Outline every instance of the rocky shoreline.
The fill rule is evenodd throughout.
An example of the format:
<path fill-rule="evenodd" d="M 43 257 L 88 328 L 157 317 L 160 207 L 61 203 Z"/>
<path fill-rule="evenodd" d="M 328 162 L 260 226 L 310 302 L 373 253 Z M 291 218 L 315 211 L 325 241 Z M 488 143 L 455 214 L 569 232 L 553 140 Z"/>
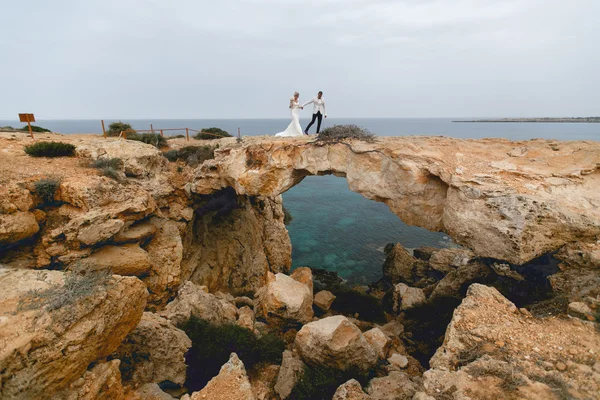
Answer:
<path fill-rule="evenodd" d="M 581 117 L 559 118 L 555 118 L 545 117 L 543 118 L 513 118 L 491 119 L 465 120 L 457 120 L 451 122 L 468 123 L 475 123 L 479 122 L 494 123 L 600 123 L 600 117 Z"/>
<path fill-rule="evenodd" d="M 73 143 L 77 156 L 52 159 L 29 157 L 22 149 L 33 141 L 23 133 L 0 133 L 0 382 L 0 398 L 19 399 L 297 399 L 306 398 L 361 399 L 592 399 L 600 392 L 600 314 L 600 142 L 534 140 L 517 142 L 499 139 L 463 140 L 438 137 L 382 137 L 371 143 L 357 141 L 322 143 L 310 138 L 286 139 L 256 137 L 210 141 L 215 156 L 195 166 L 183 161 L 169 162 L 158 148 L 139 142 L 86 135 L 39 134 L 37 139 Z M 299 267 L 291 273 L 291 243 L 285 227 L 281 194 L 309 175 L 344 175 L 351 189 L 372 200 L 383 202 L 405 222 L 448 234 L 463 247 L 450 249 L 419 248 L 410 253 L 400 243 L 387 246 L 382 280 L 363 287 L 347 287 L 331 273 Z M 108 176 L 89 166 L 95 161 L 120 159 L 116 173 Z M 171 150 L 205 143 L 169 140 Z M 57 182 L 50 196 L 41 191 L 40 180 Z"/>

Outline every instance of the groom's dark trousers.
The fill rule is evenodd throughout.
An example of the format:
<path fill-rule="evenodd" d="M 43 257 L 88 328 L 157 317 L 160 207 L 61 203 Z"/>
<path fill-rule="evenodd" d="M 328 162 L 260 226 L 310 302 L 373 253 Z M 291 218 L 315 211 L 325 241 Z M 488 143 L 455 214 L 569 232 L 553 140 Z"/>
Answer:
<path fill-rule="evenodd" d="M 308 133 L 309 130 L 317 119 L 318 119 L 317 128 L 317 132 L 316 130 L 317 135 L 320 131 L 320 128 L 322 121 L 323 116 L 319 110 L 317 113 L 312 115 L 312 119 L 308 126 L 306 127 L 305 132 L 306 133 Z"/>

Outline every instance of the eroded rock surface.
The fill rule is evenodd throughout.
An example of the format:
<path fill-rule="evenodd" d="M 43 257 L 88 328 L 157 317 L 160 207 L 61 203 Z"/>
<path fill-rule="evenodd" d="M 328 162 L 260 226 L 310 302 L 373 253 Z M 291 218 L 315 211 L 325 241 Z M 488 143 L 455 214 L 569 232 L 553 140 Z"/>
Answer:
<path fill-rule="evenodd" d="M 270 323 L 276 324 L 303 324 L 312 320 L 313 316 L 312 302 L 313 304 L 312 290 L 307 284 L 299 282 L 291 277 L 281 273 L 274 275 L 270 272 L 267 280 L 267 284 L 258 291 L 256 295 L 257 296 L 255 310 L 258 315 L 265 319 Z"/>
<path fill-rule="evenodd" d="M 146 303 L 147 292 L 142 282 L 133 277 L 112 276 L 101 282 L 79 278 L 65 282 L 65 274 L 57 271 L 37 271 L 0 268 L 0 366 L 0 397 L 20 399 L 41 398 L 63 389 L 82 376 L 92 362 L 102 359 L 117 349 L 125 336 L 137 326 Z"/>
<path fill-rule="evenodd" d="M 222 366 L 218 375 L 209 381 L 207 385 L 199 392 L 196 392 L 191 395 L 191 400 L 202 400 L 206 399 L 217 400 L 256 400 L 243 363 L 234 352 L 228 362 Z"/>
<path fill-rule="evenodd" d="M 295 337 L 295 345 L 304 361 L 310 365 L 321 365 L 344 370 L 354 367 L 367 370 L 374 366 L 377 361 L 378 356 L 376 351 L 362 334 L 359 328 L 343 316 L 329 317 L 304 325 Z"/>

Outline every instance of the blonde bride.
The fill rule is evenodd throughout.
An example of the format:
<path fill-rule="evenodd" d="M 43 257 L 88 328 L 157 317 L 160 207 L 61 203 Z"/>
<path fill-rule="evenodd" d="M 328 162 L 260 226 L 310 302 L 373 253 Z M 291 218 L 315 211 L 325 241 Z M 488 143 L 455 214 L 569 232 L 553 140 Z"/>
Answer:
<path fill-rule="evenodd" d="M 291 122 L 285 131 L 276 134 L 275 136 L 280 137 L 287 137 L 302 136 L 303 132 L 299 122 L 299 110 L 302 110 L 303 108 L 299 103 L 299 93 L 295 92 L 293 96 L 290 100 L 289 107 L 291 111 Z"/>

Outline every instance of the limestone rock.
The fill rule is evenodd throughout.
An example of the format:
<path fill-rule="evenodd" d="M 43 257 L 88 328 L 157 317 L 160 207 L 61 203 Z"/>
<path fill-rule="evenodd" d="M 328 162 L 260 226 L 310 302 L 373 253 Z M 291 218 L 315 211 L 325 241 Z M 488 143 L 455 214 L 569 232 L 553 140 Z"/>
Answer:
<path fill-rule="evenodd" d="M 120 244 L 128 243 L 132 243 L 145 244 L 155 234 L 157 229 L 155 225 L 146 221 L 138 223 L 128 226 L 123 227 L 120 232 L 119 232 L 114 236 L 113 241 Z"/>
<path fill-rule="evenodd" d="M 374 366 L 377 361 L 377 353 L 358 328 L 343 316 L 332 316 L 304 325 L 295 337 L 295 345 L 304 361 L 310 365 L 322 365 L 345 370 L 353 366 L 366 370 Z"/>
<path fill-rule="evenodd" d="M 381 330 L 389 337 L 399 337 L 404 331 L 404 327 L 399 321 L 393 320 L 384 325 Z"/>
<path fill-rule="evenodd" d="M 573 302 L 569 303 L 568 308 L 569 315 L 571 315 L 579 318 L 586 319 L 593 316 L 593 312 L 589 306 L 582 302 Z"/>
<path fill-rule="evenodd" d="M 387 335 L 379 328 L 375 327 L 368 331 L 363 334 L 365 338 L 377 352 L 380 359 L 385 359 L 387 352 L 391 345 L 391 341 Z"/>
<path fill-rule="evenodd" d="M 447 297 L 462 298 L 461 289 L 471 282 L 487 277 L 490 273 L 490 268 L 479 262 L 473 262 L 460 266 L 456 269 L 450 272 L 445 276 L 439 282 L 435 287 L 429 298 L 430 301 L 435 301 Z"/>
<path fill-rule="evenodd" d="M 77 237 L 78 241 L 87 246 L 91 246 L 102 242 L 106 242 L 119 232 L 124 225 L 123 221 L 119 219 L 109 219 L 105 221 L 92 224 L 79 230 Z"/>
<path fill-rule="evenodd" d="M 415 281 L 415 269 L 417 261 L 400 243 L 396 243 L 392 248 L 387 250 L 386 259 L 383 266 L 383 275 L 389 279 L 392 283 L 405 282 L 411 283 Z"/>
<path fill-rule="evenodd" d="M 187 241 L 184 245 L 185 251 L 182 263 L 182 280 L 190 280 L 198 284 L 207 286 L 211 292 L 222 291 L 229 292 L 236 296 L 254 293 L 266 283 L 267 273 L 288 272 L 291 265 L 291 242 L 284 224 L 281 198 L 271 199 L 261 198 L 258 203 L 246 198 L 240 198 L 233 193 L 223 201 L 234 202 L 241 205 L 231 211 L 230 217 L 214 220 L 214 213 L 196 213 L 194 221 L 188 225 L 185 234 Z"/>
<path fill-rule="evenodd" d="M 284 274 L 280 273 L 274 275 L 269 273 L 268 283 L 256 293 L 256 299 L 255 312 L 270 323 L 276 324 L 299 323 L 303 324 L 312 320 L 313 316 L 312 304 L 313 300 L 310 288 L 305 284 L 299 282 Z"/>
<path fill-rule="evenodd" d="M 314 296 L 314 304 L 320 309 L 324 311 L 328 311 L 336 297 L 331 292 L 326 290 L 323 290 L 319 292 Z"/>
<path fill-rule="evenodd" d="M 309 287 L 310 292 L 312 297 L 313 293 L 313 277 L 311 269 L 307 267 L 299 267 L 294 270 L 290 275 L 291 278 Z"/>
<path fill-rule="evenodd" d="M 145 312 L 139 324 L 125 339 L 116 352 L 116 356 L 129 366 L 132 375 L 125 378 L 139 384 L 168 381 L 181 385 L 185 384 L 186 376 L 185 354 L 192 345 L 191 341 L 183 331 L 175 327 L 167 320 L 151 312 Z"/>
<path fill-rule="evenodd" d="M 141 248 L 136 244 L 128 244 L 121 246 L 105 246 L 79 262 L 78 265 L 86 269 L 97 270 L 103 270 L 101 269 L 111 270 L 114 274 L 128 276 L 142 276 L 148 273 L 151 268 L 150 260 L 147 252 Z"/>
<path fill-rule="evenodd" d="M 448 273 L 458 268 L 467 265 L 475 255 L 470 250 L 453 248 L 449 248 L 447 249 L 439 249 L 433 253 L 429 259 L 429 266 L 434 270 L 444 273 Z"/>
<path fill-rule="evenodd" d="M 401 310 L 408 310 L 417 306 L 422 305 L 426 302 L 426 298 L 424 293 L 422 289 L 418 288 L 410 287 L 404 283 L 400 283 L 396 285 L 395 284 L 393 296 L 394 302 L 394 311 L 398 312 Z"/>
<path fill-rule="evenodd" d="M 196 392 L 191 395 L 191 400 L 202 400 L 206 399 L 217 400 L 255 400 L 251 385 L 248 379 L 244 365 L 235 353 L 232 353 L 228 362 L 222 366 L 218 375 L 209 381 L 207 385 L 199 392 Z"/>
<path fill-rule="evenodd" d="M 549 276 L 548 279 L 554 291 L 555 292 L 565 295 L 572 301 L 580 301 L 588 296 L 593 297 L 600 295 L 600 270 L 596 269 L 568 269 Z"/>
<path fill-rule="evenodd" d="M 281 399 L 287 399 L 293 388 L 302 376 L 305 366 L 306 365 L 289 350 L 284 350 L 283 355 L 282 364 L 278 374 L 277 380 L 275 386 L 275 390 Z"/>
<path fill-rule="evenodd" d="M 111 276 L 105 281 L 97 280 L 93 277 L 78 277 L 55 271 L 37 271 L 0 268 L 0 320 L 0 379 L 2 383 L 0 390 L 0 398 L 38 398 L 51 395 L 66 388 L 71 383 L 82 376 L 90 364 L 107 356 L 116 350 L 126 335 L 138 325 L 146 303 L 147 292 L 142 282 L 133 277 Z M 69 287 L 65 286 L 65 276 L 68 276 Z"/>
<path fill-rule="evenodd" d="M 136 390 L 136 394 L 139 398 L 139 400 L 174 400 L 174 398 L 160 389 L 160 387 L 155 383 L 150 383 L 143 385 L 138 389 Z"/>
<path fill-rule="evenodd" d="M 226 323 L 235 323 L 235 317 L 232 318 L 231 314 L 227 312 L 222 302 L 213 295 L 208 293 L 205 287 L 198 286 L 188 281 L 180 289 L 176 298 L 171 302 L 167 304 L 164 310 L 157 314 L 170 321 L 173 325 L 177 326 L 189 320 L 192 315 L 204 319 L 213 324 L 220 325 Z"/>
<path fill-rule="evenodd" d="M 579 269 L 600 269 L 600 241 L 593 243 L 582 243 L 580 242 L 570 243 L 562 247 L 555 256 L 557 259 L 561 260 L 561 269 L 565 270 L 574 268 Z"/>
<path fill-rule="evenodd" d="M 5 245 L 15 243 L 35 235 L 39 230 L 39 226 L 35 216 L 33 213 L 26 211 L 18 211 L 8 214 L 4 214 L 0 213 L 0 248 Z"/>
<path fill-rule="evenodd" d="M 254 368 L 251 381 L 252 391 L 256 399 L 257 400 L 271 400 L 277 398 L 274 388 L 278 375 L 280 369 L 279 365 L 261 365 Z"/>
<path fill-rule="evenodd" d="M 351 379 L 338 387 L 332 399 L 333 400 L 368 400 L 367 396 L 364 392 L 359 382 L 355 379 Z"/>
<path fill-rule="evenodd" d="M 240 326 L 250 330 L 254 330 L 254 325 L 255 317 L 254 312 L 249 306 L 244 306 L 238 310 L 238 317 L 237 324 Z"/>
<path fill-rule="evenodd" d="M 409 365 L 408 364 L 409 361 L 407 357 L 396 353 L 393 353 L 387 360 L 391 365 L 396 366 L 400 368 L 405 368 Z"/>
<path fill-rule="evenodd" d="M 593 364 L 600 349 L 600 338 L 592 324 L 582 323 L 579 319 L 533 318 L 518 312 L 515 305 L 502 296 L 496 289 L 479 284 L 472 284 L 460 306 L 454 312 L 453 317 L 447 329 L 443 344 L 430 360 L 431 369 L 424 374 L 424 387 L 427 394 L 434 397 L 452 394 L 456 398 L 467 396 L 474 398 L 508 398 L 512 396 L 510 391 L 517 387 L 519 393 L 526 393 L 525 398 L 554 398 L 553 391 L 560 390 L 565 398 L 593 398 L 600 389 L 600 382 L 589 379 L 589 369 L 574 366 L 580 363 Z M 561 360 L 567 357 L 576 360 L 568 370 L 569 385 L 558 388 L 557 383 L 563 379 L 554 368 L 546 370 L 546 364 L 553 366 L 552 360 Z"/>
<path fill-rule="evenodd" d="M 57 394 L 55 398 L 61 398 L 67 400 L 121 400 L 125 399 L 124 390 L 121 381 L 121 374 L 119 368 L 120 360 L 111 360 L 113 361 L 98 363 L 90 370 L 85 372 L 82 378 L 79 379 L 70 385 L 69 389 L 61 393 Z"/>
<path fill-rule="evenodd" d="M 391 371 L 388 376 L 372 379 L 369 383 L 366 389 L 369 396 L 368 400 L 411 400 L 418 389 L 418 385 L 412 382 L 407 374 L 397 371 Z"/>
<path fill-rule="evenodd" d="M 418 137 L 378 137 L 374 143 L 361 142 L 324 144 L 319 142 L 309 142 L 307 138 L 288 138 L 256 137 L 246 138 L 243 144 L 224 144 L 216 157 L 198 168 L 190 189 L 193 193 L 206 194 L 231 185 L 238 194 L 271 197 L 278 196 L 300 182 L 304 176 L 331 173 L 346 177 L 350 189 L 368 198 L 383 202 L 406 223 L 448 233 L 456 242 L 473 250 L 476 256 L 503 260 L 518 265 L 555 250 L 570 242 L 591 242 L 600 232 L 600 208 L 592 206 L 599 201 L 597 169 L 600 162 L 600 143 L 564 142 L 554 151 L 547 140 L 516 142 L 500 139 L 465 140 L 422 136 Z M 507 154 L 519 147 L 527 147 L 527 156 L 513 158 Z"/>

